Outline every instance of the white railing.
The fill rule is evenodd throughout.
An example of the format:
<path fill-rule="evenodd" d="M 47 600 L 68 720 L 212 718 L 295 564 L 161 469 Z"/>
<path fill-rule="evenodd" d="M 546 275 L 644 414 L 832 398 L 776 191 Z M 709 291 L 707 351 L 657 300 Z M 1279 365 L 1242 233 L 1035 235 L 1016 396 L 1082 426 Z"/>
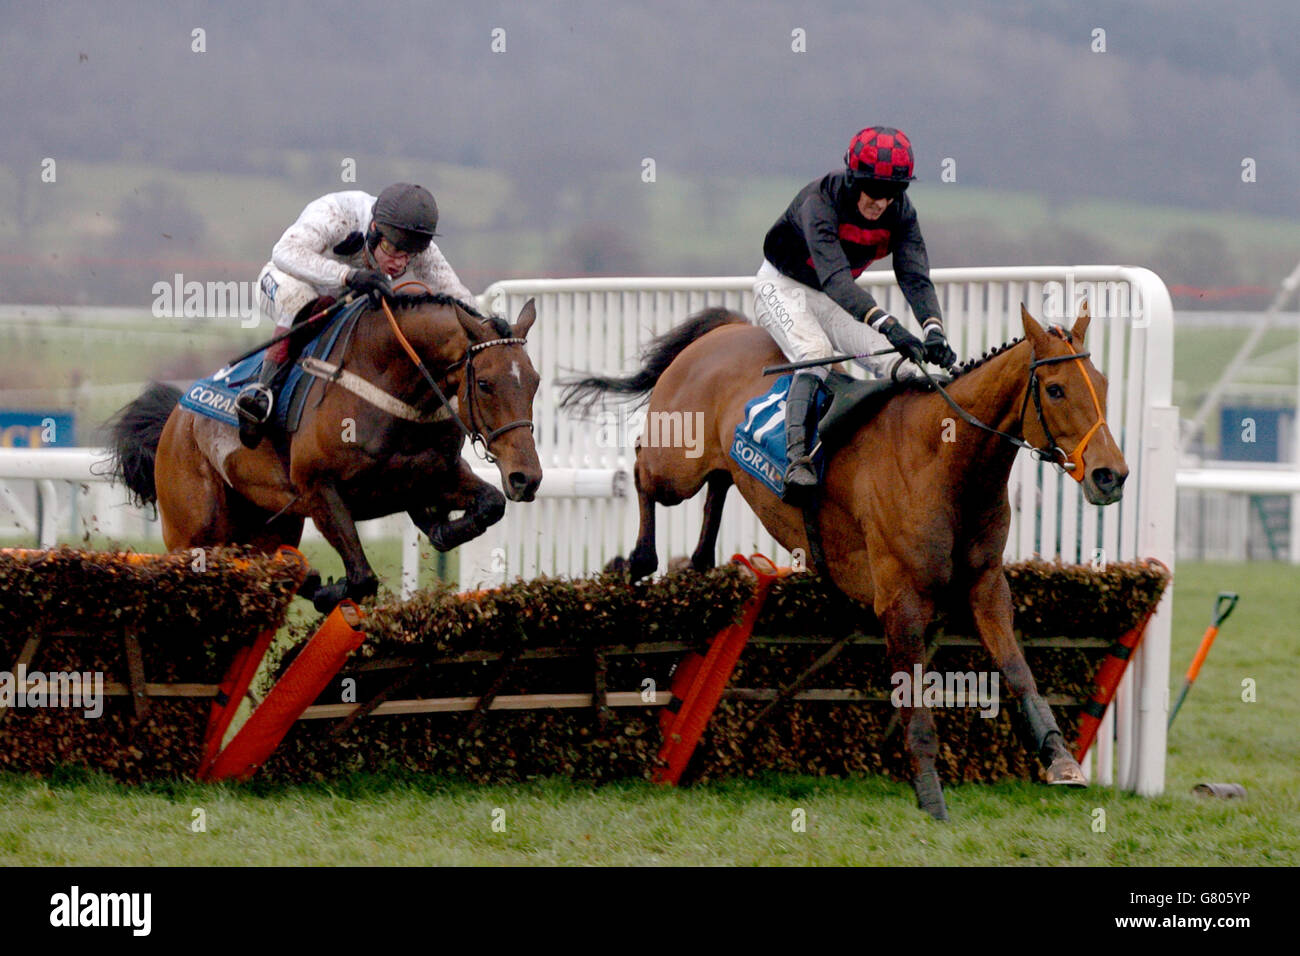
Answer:
<path fill-rule="evenodd" d="M 1260 543 L 1262 526 L 1251 520 L 1251 498 L 1258 495 L 1289 496 L 1289 525 L 1287 537 L 1286 559 L 1293 564 L 1300 564 L 1300 468 L 1288 463 L 1230 462 L 1207 462 L 1197 467 L 1183 467 L 1177 471 L 1177 487 L 1180 494 L 1179 549 L 1183 555 L 1202 555 L 1211 559 L 1244 560 Z M 1274 543 L 1268 540 L 1269 555 L 1273 554 Z M 1182 508 L 1190 509 L 1188 514 L 1181 513 Z"/>
<path fill-rule="evenodd" d="M 123 516 L 136 521 L 147 537 L 161 537 L 161 533 L 144 513 L 130 505 L 125 488 L 112 486 L 105 466 L 110 454 L 106 449 L 82 448 L 12 449 L 0 447 L 0 495 L 13 496 L 3 482 L 7 479 L 25 479 L 35 482 L 40 521 L 28 517 L 40 547 L 51 547 L 70 534 L 74 541 L 87 534 L 125 535 Z M 538 500 L 577 499 L 588 501 L 627 496 L 631 476 L 615 469 L 553 469 L 546 471 L 538 491 Z M 419 585 L 419 535 L 412 522 L 399 516 L 395 525 L 387 519 L 361 523 L 361 527 L 387 525 L 390 538 L 395 530 L 402 537 L 402 597 L 408 597 Z M 73 483 L 78 527 L 70 528 L 57 483 Z M 479 478 L 501 488 L 499 471 L 491 466 L 472 469 Z M 23 516 L 27 509 L 12 496 L 6 501 L 15 513 Z"/>
<path fill-rule="evenodd" d="M 1205 468 L 1182 468 L 1177 471 L 1176 480 L 1178 489 L 1276 495 L 1300 495 L 1300 471 L 1293 466 L 1286 465 L 1272 468 L 1227 467 Z"/>

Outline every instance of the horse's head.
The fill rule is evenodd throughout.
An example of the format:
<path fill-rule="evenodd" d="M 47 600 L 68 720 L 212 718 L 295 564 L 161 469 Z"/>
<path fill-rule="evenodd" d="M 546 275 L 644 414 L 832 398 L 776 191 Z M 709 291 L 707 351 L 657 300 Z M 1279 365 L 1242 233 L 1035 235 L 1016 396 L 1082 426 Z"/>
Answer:
<path fill-rule="evenodd" d="M 1107 380 L 1092 363 L 1082 345 L 1090 319 L 1087 302 L 1082 303 L 1074 327 L 1068 332 L 1058 326 L 1046 330 L 1021 306 L 1025 337 L 1032 349 L 1029 384 L 1023 408 L 1022 424 L 1025 440 L 1048 451 L 1082 487 L 1087 501 L 1098 506 L 1119 501 L 1129 469 L 1106 423 Z"/>
<path fill-rule="evenodd" d="M 540 379 L 527 354 L 524 341 L 536 318 L 535 302 L 531 298 L 523 307 L 513 326 L 501 319 L 484 321 L 456 306 L 456 316 L 469 339 L 465 362 L 465 375 L 459 398 L 463 420 L 499 468 L 504 492 L 513 501 L 532 501 L 543 476 L 533 436 L 533 403 Z"/>

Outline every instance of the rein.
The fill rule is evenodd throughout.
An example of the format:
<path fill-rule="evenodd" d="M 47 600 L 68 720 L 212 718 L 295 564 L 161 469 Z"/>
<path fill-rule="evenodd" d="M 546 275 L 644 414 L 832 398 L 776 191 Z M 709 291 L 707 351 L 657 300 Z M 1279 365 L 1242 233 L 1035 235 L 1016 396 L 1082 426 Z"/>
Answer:
<path fill-rule="evenodd" d="M 1097 394 L 1087 374 L 1083 373 L 1098 418 L 1069 456 L 1056 442 L 1043 413 L 1037 367 L 1069 361 L 1079 361 L 1090 356 L 1090 351 L 1076 352 L 1068 339 L 1062 339 L 1072 354 L 1031 360 L 1029 368 L 1029 382 L 1020 412 L 1022 421 L 1029 398 L 1032 393 L 1037 416 L 1047 440 L 1047 448 L 1039 448 L 1022 439 L 991 427 L 981 422 L 960 406 L 924 367 L 920 366 L 922 372 L 931 384 L 966 423 L 998 436 L 1021 448 L 1028 450 L 1036 460 L 1051 462 L 1079 482 L 1083 483 L 1082 456 L 1087 445 L 1102 425 L 1106 424 Z"/>
<path fill-rule="evenodd" d="M 477 453 L 489 464 L 498 461 L 489 449 L 490 444 L 504 433 L 518 427 L 528 427 L 531 432 L 535 428 L 532 420 L 515 420 L 484 435 L 477 424 L 476 402 L 477 382 L 473 367 L 473 358 L 478 352 L 493 346 L 525 343 L 523 338 L 500 338 L 472 345 L 467 350 L 465 356 L 447 368 L 443 375 L 452 373 L 462 366 L 466 366 L 467 386 L 468 426 L 460 417 L 456 408 L 447 397 L 401 330 L 386 299 L 381 299 L 381 305 L 392 330 L 403 349 L 434 392 L 435 396 Z"/>

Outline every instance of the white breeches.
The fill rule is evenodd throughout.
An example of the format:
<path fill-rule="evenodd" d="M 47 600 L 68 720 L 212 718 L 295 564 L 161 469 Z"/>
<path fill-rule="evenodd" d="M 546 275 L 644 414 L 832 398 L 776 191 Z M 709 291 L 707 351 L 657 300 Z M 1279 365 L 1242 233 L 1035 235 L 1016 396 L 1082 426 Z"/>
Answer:
<path fill-rule="evenodd" d="M 828 296 L 780 273 L 770 262 L 764 261 L 754 281 L 756 323 L 767 330 L 790 361 L 825 358 L 835 354 L 862 354 L 889 348 L 890 344 L 884 336 L 856 319 Z M 891 354 L 875 357 L 865 357 L 855 360 L 871 377 L 886 377 L 897 356 Z M 819 366 L 811 370 L 824 378 L 830 366 Z"/>

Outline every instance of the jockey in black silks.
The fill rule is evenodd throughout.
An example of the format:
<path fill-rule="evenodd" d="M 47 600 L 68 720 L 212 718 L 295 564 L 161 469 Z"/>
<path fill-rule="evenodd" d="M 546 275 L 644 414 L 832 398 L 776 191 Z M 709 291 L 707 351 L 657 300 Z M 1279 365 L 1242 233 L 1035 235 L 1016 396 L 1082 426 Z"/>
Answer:
<path fill-rule="evenodd" d="M 403 278 L 421 282 L 435 293 L 445 293 L 472 304 L 473 298 L 433 241 L 439 214 L 433 195 L 422 186 L 400 182 L 385 189 L 377 198 L 361 190 L 330 193 L 310 203 L 274 246 L 271 259 L 259 274 L 257 295 L 260 316 L 272 320 L 277 336 L 288 330 L 304 308 L 321 296 L 338 297 L 346 289 L 369 294 L 373 297 L 392 295 L 391 280 Z M 244 387 L 236 398 L 241 440 L 249 448 L 257 446 L 273 406 L 272 383 L 292 358 L 289 339 L 268 349 L 256 381 Z"/>
<path fill-rule="evenodd" d="M 768 330 L 788 359 L 794 362 L 843 354 L 861 355 L 892 346 L 905 358 L 949 368 L 957 359 L 945 337 L 938 299 L 929 276 L 929 262 L 916 213 L 905 192 L 913 176 L 914 160 L 910 139 L 898 129 L 876 126 L 856 133 L 844 158 L 845 170 L 832 172 L 805 186 L 769 231 L 764 242 L 765 260 L 754 281 L 756 323 Z M 787 465 L 784 499 L 795 502 L 818 485 L 808 441 L 816 426 L 817 393 L 829 372 L 828 364 L 796 371 L 786 401 Z M 891 254 L 896 278 L 923 331 L 924 342 L 877 304 L 873 296 L 853 281 L 868 265 Z M 884 377 L 892 359 L 863 357 L 856 361 L 874 377 Z"/>

